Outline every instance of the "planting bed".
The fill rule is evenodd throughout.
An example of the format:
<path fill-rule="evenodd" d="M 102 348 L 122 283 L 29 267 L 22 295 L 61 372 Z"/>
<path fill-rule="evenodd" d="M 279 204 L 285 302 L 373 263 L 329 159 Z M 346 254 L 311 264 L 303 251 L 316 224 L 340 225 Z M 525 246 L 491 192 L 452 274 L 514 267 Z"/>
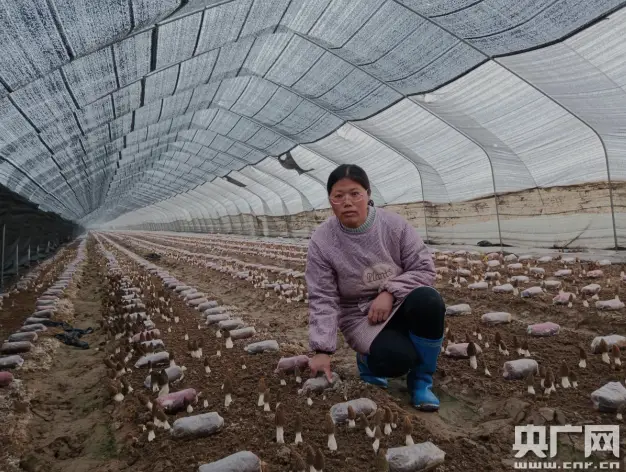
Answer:
<path fill-rule="evenodd" d="M 393 379 L 387 392 L 365 384 L 358 379 L 353 352 L 341 340 L 332 365 L 343 381 L 336 389 L 310 394 L 311 406 L 292 372 L 284 376 L 274 372 L 280 358 L 308 354 L 306 296 L 300 296 L 306 247 L 301 244 L 225 237 L 191 237 L 174 235 L 101 233 L 90 237 L 89 259 L 97 258 L 100 285 L 87 288 L 102 295 L 100 312 L 106 317 L 124 312 L 120 293 L 111 295 L 111 281 L 125 276 L 126 292 L 139 288 L 136 301 L 146 306 L 130 310 L 146 313 L 159 331 L 158 338 L 177 366 L 185 367 L 183 378 L 168 385 L 171 393 L 191 388 L 200 394 L 192 410 L 167 414 L 171 427 L 177 419 L 215 411 L 224 420 L 220 431 L 205 437 L 176 439 L 157 424 L 154 440 L 149 442 L 146 427 L 155 417 L 140 401 L 139 391 L 155 402 L 158 394 L 143 386 L 149 367 L 134 368 L 141 355 L 135 351 L 124 366 L 131 369 L 122 376 L 135 390 L 117 402 L 114 393 L 124 390 L 119 378 L 109 379 L 104 360 L 125 344 L 102 328 L 97 332 L 98 351 L 92 350 L 100 416 L 93 416 L 93 421 L 106 419 L 111 440 L 107 458 L 90 461 L 90 471 L 119 470 L 148 471 L 196 471 L 199 467 L 240 451 L 250 451 L 260 458 L 267 470 L 294 471 L 293 450 L 305 457 L 304 447 L 294 445 L 296 415 L 301 416 L 303 443 L 323 450 L 327 471 L 376 471 L 372 443 L 359 422 L 354 430 L 343 424 L 334 425 L 338 451 L 328 450 L 324 418 L 335 403 L 366 397 L 398 414 L 398 427 L 379 441 L 383 449 L 403 446 L 402 418 L 410 416 L 415 444 L 429 441 L 445 452 L 445 460 L 435 471 L 511 471 L 514 424 L 621 424 L 614 412 L 597 412 L 591 400 L 591 393 L 611 381 L 625 383 L 626 371 L 603 362 L 601 354 L 592 354 L 591 343 L 596 335 L 624 334 L 624 309 L 599 312 L 590 296 L 585 307 L 580 292 L 569 307 L 552 305 L 558 290 L 545 292 L 537 298 L 522 298 L 517 294 L 493 293 L 495 283 L 486 290 L 470 291 L 464 282 L 443 271 L 467 267 L 467 260 L 452 261 L 460 255 L 436 253 L 440 276 L 436 282 L 448 305 L 469 304 L 471 313 L 447 317 L 448 337 L 461 344 L 467 337 L 481 348 L 476 371 L 470 368 L 470 361 L 441 355 L 435 385 L 442 402 L 440 413 L 418 413 L 408 403 L 408 396 L 402 379 Z M 576 260 L 566 266 L 574 272 L 564 279 L 551 276 L 566 265 L 561 261 L 531 262 L 531 266 L 545 269 L 544 279 L 534 278 L 525 262 L 520 274 L 528 271 L 529 283 L 518 286 L 519 292 L 548 280 L 565 280 L 569 292 L 595 282 L 601 286 L 598 300 L 612 300 L 625 284 L 621 279 L 622 265 L 597 266 Z M 187 304 L 177 292 L 164 286 L 165 270 L 182 285 L 190 286 L 256 331 L 252 338 L 235 340 L 233 349 L 227 349 L 225 333 L 216 337 L 217 325 L 206 325 L 200 311 Z M 531 359 L 555 372 L 557 390 L 546 397 L 537 375 L 534 380 L 535 396 L 527 394 L 526 380 L 504 380 L 504 362 L 524 357 L 514 350 L 513 337 L 527 341 Z M 583 458 L 583 435 L 560 436 L 559 459 Z M 551 321 L 561 326 L 555 337 L 526 336 L 527 325 Z M 277 340 L 280 351 L 252 355 L 243 350 L 249 343 Z M 490 312 L 510 312 L 511 323 L 492 326 L 480 322 L 483 314 Z M 285 415 L 285 446 L 276 442 L 275 412 L 279 401 Z M 577 377 L 578 388 L 562 388 L 559 370 L 564 362 Z M 270 412 L 257 405 L 261 376 L 269 389 Z M 226 407 L 223 386 L 228 378 L 232 384 L 232 404 Z M 494 339 L 498 332 L 509 351 L 508 356 L 499 351 Z M 579 368 L 579 346 L 587 353 L 587 368 Z M 196 342 L 203 352 L 197 357 L 191 357 L 189 341 Z M 593 269 L 601 269 L 604 275 L 594 280 L 586 275 Z M 481 269 L 473 274 L 481 281 L 487 268 L 485 258 Z M 499 267 L 501 285 L 511 274 Z M 302 371 L 302 382 L 308 380 L 309 371 Z M 119 387 L 113 392 L 107 389 L 108 384 Z M 474 334 L 478 325 L 482 340 Z M 39 470 L 71 470 L 50 467 Z M 205 373 L 205 358 L 211 370 Z M 478 281 L 467 275 L 467 283 Z M 93 314 L 93 323 L 102 316 Z M 88 455 L 84 449 L 75 454 Z"/>

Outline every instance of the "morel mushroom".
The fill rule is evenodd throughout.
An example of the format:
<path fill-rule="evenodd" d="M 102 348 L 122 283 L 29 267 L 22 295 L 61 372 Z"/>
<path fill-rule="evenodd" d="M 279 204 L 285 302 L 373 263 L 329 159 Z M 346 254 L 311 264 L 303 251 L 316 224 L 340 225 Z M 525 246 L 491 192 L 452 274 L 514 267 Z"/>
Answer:
<path fill-rule="evenodd" d="M 384 421 L 384 431 L 383 431 L 385 435 L 389 435 L 393 432 L 392 431 L 391 423 L 393 419 L 393 415 L 391 410 L 389 407 L 385 407 L 384 410 L 383 423 Z"/>
<path fill-rule="evenodd" d="M 227 377 L 224 383 L 223 388 L 225 395 L 225 402 L 224 404 L 227 409 L 229 406 L 232 402 L 232 383 L 231 378 Z"/>
<path fill-rule="evenodd" d="M 348 428 L 355 428 L 356 424 L 355 422 L 356 418 L 356 413 L 354 409 L 351 405 L 349 405 L 347 410 L 348 416 Z"/>
<path fill-rule="evenodd" d="M 368 421 L 367 418 L 363 412 L 359 416 L 359 422 L 364 429 L 368 437 L 373 438 L 374 436 L 374 431 L 370 426 Z"/>
<path fill-rule="evenodd" d="M 564 389 L 570 388 L 571 385 L 569 379 L 569 369 L 565 362 L 563 362 L 560 367 L 560 370 L 561 384 Z"/>
<path fill-rule="evenodd" d="M 473 342 L 469 342 L 467 348 L 467 353 L 469 357 L 469 359 L 470 367 L 475 370 L 477 369 L 477 360 L 476 356 L 477 354 L 477 350 L 475 345 Z"/>
<path fill-rule="evenodd" d="M 413 427 L 411 419 L 409 416 L 405 416 L 404 420 L 403 421 L 403 425 L 402 430 L 405 437 L 405 444 L 406 446 L 410 446 L 414 444 L 414 441 L 411 435 L 413 430 Z"/>
<path fill-rule="evenodd" d="M 579 346 L 579 367 L 583 369 L 586 368 L 587 364 L 587 355 L 585 350 L 583 347 Z"/>
<path fill-rule="evenodd" d="M 606 363 L 606 364 L 610 364 L 609 351 L 608 345 L 604 339 L 603 338 L 600 342 L 599 349 L 602 354 L 602 361 Z"/>
<path fill-rule="evenodd" d="M 337 451 L 337 443 L 335 437 L 335 426 L 332 418 L 330 414 L 331 413 L 327 413 L 325 419 L 325 431 L 328 436 L 328 440 L 327 443 L 329 450 L 333 451 Z"/>
<path fill-rule="evenodd" d="M 278 407 L 276 410 L 275 420 L 276 428 L 276 442 L 279 444 L 284 444 L 284 437 L 285 415 L 282 407 Z"/>
<path fill-rule="evenodd" d="M 611 348 L 611 355 L 613 362 L 615 370 L 619 370 L 621 366 L 621 360 L 620 349 L 618 345 L 614 344 Z"/>
<path fill-rule="evenodd" d="M 264 395 L 267 388 L 266 386 L 264 377 L 261 377 L 259 381 L 258 388 L 259 395 L 257 405 L 258 407 L 264 406 Z"/>
<path fill-rule="evenodd" d="M 531 395 L 535 395 L 534 382 L 534 376 L 533 372 L 529 372 L 526 378 L 527 392 L 527 393 Z"/>
<path fill-rule="evenodd" d="M 376 426 L 375 433 L 374 435 L 375 439 L 372 446 L 373 448 L 375 453 L 377 453 L 380 445 L 380 441 L 383 437 L 383 434 L 380 428 L 380 426 Z"/>
<path fill-rule="evenodd" d="M 295 424 L 295 437 L 294 444 L 297 445 L 303 443 L 302 432 L 302 420 L 300 414 L 296 415 Z"/>

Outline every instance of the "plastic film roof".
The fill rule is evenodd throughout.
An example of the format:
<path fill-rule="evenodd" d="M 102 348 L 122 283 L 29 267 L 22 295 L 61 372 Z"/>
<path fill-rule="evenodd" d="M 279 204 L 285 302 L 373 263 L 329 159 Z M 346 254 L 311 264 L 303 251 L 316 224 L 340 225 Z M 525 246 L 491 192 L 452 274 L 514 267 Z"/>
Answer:
<path fill-rule="evenodd" d="M 277 217 L 328 208 L 324 181 L 339 163 L 360 163 L 371 177 L 373 198 L 379 206 L 421 202 L 439 206 L 525 190 L 625 179 L 626 65 L 626 11 L 618 0 L 517 0 L 451 0 L 432 2 L 413 0 L 82 0 L 18 0 L 0 2 L 0 159 L 0 183 L 46 210 L 87 226 L 110 225 L 116 227 L 187 220 L 227 219 L 233 231 L 237 214 Z M 476 237 L 514 234 L 525 223 L 506 221 L 506 209 L 494 202 L 497 221 L 470 222 L 461 231 Z M 611 190 L 602 204 L 610 208 L 608 218 L 586 222 L 615 244 L 626 219 Z"/>

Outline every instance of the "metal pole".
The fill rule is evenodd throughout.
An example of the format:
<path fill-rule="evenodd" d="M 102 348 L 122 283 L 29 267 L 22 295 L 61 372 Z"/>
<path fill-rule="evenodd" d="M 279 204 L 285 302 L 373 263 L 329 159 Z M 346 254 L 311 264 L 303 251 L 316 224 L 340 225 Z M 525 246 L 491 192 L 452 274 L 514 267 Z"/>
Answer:
<path fill-rule="evenodd" d="M 4 272 L 5 250 L 5 240 L 6 228 L 6 224 L 3 224 L 2 231 L 2 243 L 0 261 L 0 292 L 3 288 L 4 276 Z"/>

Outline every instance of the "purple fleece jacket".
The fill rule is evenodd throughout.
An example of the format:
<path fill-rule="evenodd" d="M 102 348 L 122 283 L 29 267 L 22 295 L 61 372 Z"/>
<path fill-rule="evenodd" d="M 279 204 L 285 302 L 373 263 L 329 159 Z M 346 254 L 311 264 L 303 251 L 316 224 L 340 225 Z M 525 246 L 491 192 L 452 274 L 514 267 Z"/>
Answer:
<path fill-rule="evenodd" d="M 347 343 L 356 351 L 368 355 L 371 344 L 387 322 L 371 325 L 367 317 L 370 304 L 380 291 L 389 291 L 394 297 L 394 306 L 389 321 L 407 295 L 416 288 L 422 286 L 432 286 L 436 274 L 433 260 L 427 248 L 415 229 L 402 217 L 392 212 L 379 208 L 369 207 L 370 215 L 366 224 L 356 230 L 345 229 L 334 215 L 316 229 L 311 238 L 307 254 L 306 279 L 309 296 L 309 341 L 311 350 L 336 351 L 337 329 L 341 330 Z"/>

